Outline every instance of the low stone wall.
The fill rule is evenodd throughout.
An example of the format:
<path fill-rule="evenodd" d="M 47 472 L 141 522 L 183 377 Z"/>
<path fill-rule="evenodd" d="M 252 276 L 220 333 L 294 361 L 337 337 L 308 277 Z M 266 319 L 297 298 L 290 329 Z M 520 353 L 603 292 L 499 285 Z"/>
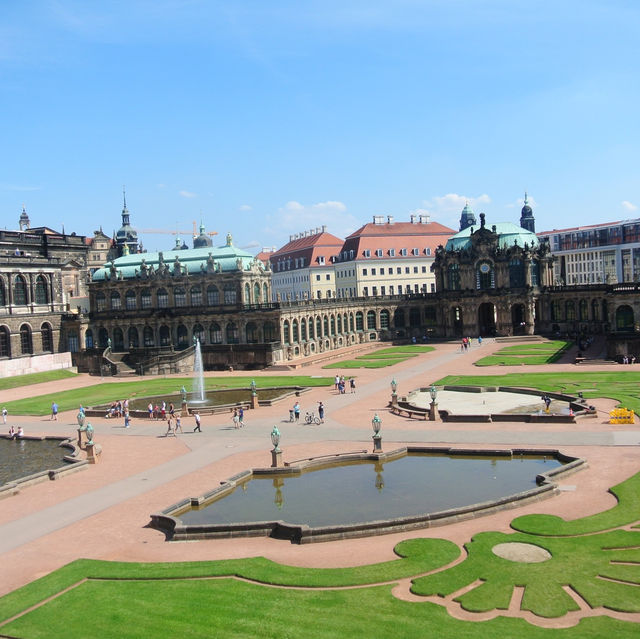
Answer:
<path fill-rule="evenodd" d="M 71 353 L 65 352 L 40 355 L 36 355 L 0 361 L 0 377 L 4 378 L 34 373 L 47 372 L 52 370 L 69 369 L 73 368 Z"/>

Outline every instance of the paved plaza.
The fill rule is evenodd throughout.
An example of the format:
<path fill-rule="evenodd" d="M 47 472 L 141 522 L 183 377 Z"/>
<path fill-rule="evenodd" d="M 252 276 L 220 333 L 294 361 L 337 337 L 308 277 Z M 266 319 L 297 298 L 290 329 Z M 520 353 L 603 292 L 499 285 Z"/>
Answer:
<path fill-rule="evenodd" d="M 366 564 L 394 558 L 393 548 L 400 540 L 415 537 L 443 537 L 462 545 L 479 531 L 509 531 L 509 521 L 521 514 L 543 512 L 573 519 L 606 510 L 617 503 L 607 489 L 640 471 L 640 425 L 609 425 L 608 412 L 616 403 L 608 399 L 596 400 L 597 418 L 579 420 L 576 424 L 481 423 L 448 423 L 423 421 L 389 413 L 390 379 L 396 378 L 400 396 L 449 374 L 508 373 L 509 367 L 477 369 L 472 362 L 502 347 L 489 340 L 465 353 L 454 343 L 437 344 L 436 350 L 384 369 L 327 370 L 312 364 L 296 371 L 268 371 L 269 375 L 305 374 L 332 377 L 336 372 L 357 376 L 357 392 L 339 395 L 332 387 L 311 389 L 300 397 L 303 415 L 322 401 L 326 411 L 325 424 L 311 426 L 287 421 L 291 406 L 286 402 L 245 412 L 246 428 L 234 429 L 230 413 L 202 417 L 202 433 L 193 433 L 193 418 L 183 419 L 184 434 L 165 438 L 166 423 L 138 418 L 125 430 L 123 420 L 90 418 L 103 451 L 99 463 L 62 479 L 30 486 L 3 500 L 0 515 L 0 559 L 3 567 L 0 594 L 5 594 L 80 557 L 124 561 L 186 561 L 263 556 L 284 564 L 314 567 L 340 567 Z M 371 421 L 376 411 L 381 418 L 384 450 L 412 443 L 493 448 L 528 446 L 557 449 L 587 459 L 589 468 L 564 479 L 560 495 L 518 509 L 427 530 L 305 545 L 267 538 L 166 542 L 164 534 L 148 526 L 150 515 L 187 496 L 197 496 L 215 487 L 220 481 L 246 468 L 271 465 L 269 432 L 276 424 L 282 433 L 281 445 L 285 461 L 332 453 L 371 449 Z M 8 424 L 22 425 L 27 433 L 76 436 L 75 411 L 61 414 L 58 421 L 32 417 L 13 417 Z M 82 377 L 0 392 L 0 402 L 102 382 L 99 378 Z M 570 352 L 559 364 L 528 367 L 526 372 L 575 371 Z M 254 374 L 259 389 L 261 372 Z M 640 622 L 640 616 L 631 614 L 628 618 Z M 244 372 L 220 374 L 246 376 Z"/>

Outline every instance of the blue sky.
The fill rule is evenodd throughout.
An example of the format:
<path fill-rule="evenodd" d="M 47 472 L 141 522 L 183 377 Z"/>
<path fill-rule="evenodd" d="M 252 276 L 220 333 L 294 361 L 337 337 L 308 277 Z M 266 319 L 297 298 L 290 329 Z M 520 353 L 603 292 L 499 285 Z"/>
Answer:
<path fill-rule="evenodd" d="M 518 221 L 524 190 L 530 193 L 538 230 L 640 217 L 640 194 L 638 174 L 639 118 L 640 3 L 633 0 L 393 0 L 238 0 L 20 1 L 0 0 L 0 118 L 3 150 L 0 159 L 0 208 L 3 227 L 14 229 L 24 202 L 33 224 L 89 235 L 101 225 L 108 234 L 119 227 L 123 184 L 133 225 L 140 229 L 189 230 L 194 219 L 223 236 L 230 231 L 239 247 L 282 246 L 291 234 L 324 224 L 342 238 L 379 213 L 408 221 L 410 213 L 427 211 L 434 220 L 455 228 L 466 199 L 491 222 Z M 171 235 L 141 233 L 149 251 L 174 244 Z"/>

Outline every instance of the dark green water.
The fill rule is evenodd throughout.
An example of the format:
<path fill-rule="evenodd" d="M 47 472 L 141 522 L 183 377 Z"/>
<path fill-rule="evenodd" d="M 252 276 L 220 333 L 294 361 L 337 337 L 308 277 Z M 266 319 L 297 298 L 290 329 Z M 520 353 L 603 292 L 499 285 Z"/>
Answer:
<path fill-rule="evenodd" d="M 30 440 L 26 439 L 16 440 L 11 440 L 0 438 L 0 485 L 42 471 L 60 468 L 66 464 L 62 457 L 70 452 L 69 448 L 59 446 L 61 440 Z"/>
<path fill-rule="evenodd" d="M 250 522 L 282 520 L 291 524 L 307 524 L 312 527 L 350 524 L 423 514 L 474 504 L 518 493 L 536 487 L 535 476 L 562 465 L 557 460 L 529 457 L 474 458 L 424 455 L 410 455 L 382 465 L 368 462 L 345 465 L 278 479 L 252 478 L 226 497 L 201 507 L 188 510 L 177 516 L 186 524 Z"/>

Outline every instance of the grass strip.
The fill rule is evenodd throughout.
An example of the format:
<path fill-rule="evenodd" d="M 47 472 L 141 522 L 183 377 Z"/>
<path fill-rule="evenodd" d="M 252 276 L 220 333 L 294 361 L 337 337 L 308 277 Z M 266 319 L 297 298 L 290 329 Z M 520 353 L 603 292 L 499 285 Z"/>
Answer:
<path fill-rule="evenodd" d="M 52 402 L 57 402 L 61 411 L 76 409 L 81 404 L 85 406 L 99 405 L 128 398 L 151 396 L 167 394 L 177 394 L 182 386 L 190 390 L 194 382 L 192 378 L 150 378 L 142 381 L 111 382 L 23 399 L 5 404 L 10 413 L 16 415 L 44 415 L 49 414 Z M 267 376 L 257 378 L 259 392 L 261 387 L 301 386 L 305 387 L 326 386 L 333 384 L 334 379 L 327 377 L 293 376 Z M 242 388 L 249 387 L 253 377 L 205 377 L 205 386 L 206 390 Z"/>
<path fill-rule="evenodd" d="M 0 390 L 6 390 L 19 387 L 41 383 L 76 377 L 77 373 L 64 369 L 49 371 L 44 372 L 13 376 L 0 379 Z"/>
<path fill-rule="evenodd" d="M 398 363 L 406 361 L 409 357 L 404 358 L 386 359 L 371 359 L 367 360 L 363 359 L 347 360 L 336 362 L 323 366 L 323 369 L 338 369 L 342 368 L 346 369 L 363 368 L 372 369 L 392 366 Z"/>

